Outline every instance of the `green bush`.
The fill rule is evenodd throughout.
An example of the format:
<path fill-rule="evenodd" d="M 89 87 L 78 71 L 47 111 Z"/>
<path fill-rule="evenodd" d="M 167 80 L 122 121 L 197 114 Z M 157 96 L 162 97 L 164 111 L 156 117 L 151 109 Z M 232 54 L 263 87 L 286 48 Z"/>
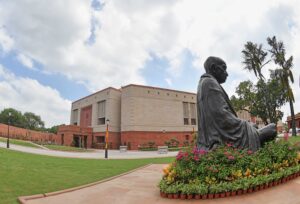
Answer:
<path fill-rule="evenodd" d="M 297 150 L 284 141 L 266 143 L 265 146 L 254 153 L 251 151 L 236 148 L 229 144 L 220 147 L 212 151 L 208 152 L 203 150 L 199 150 L 195 148 L 187 148 L 180 151 L 176 157 L 176 160 L 164 170 L 165 174 L 163 178 L 168 186 L 174 183 L 181 186 L 179 191 L 186 193 L 189 191 L 194 192 L 203 191 L 208 188 L 208 192 L 213 193 L 231 191 L 243 189 L 243 190 L 273 181 L 292 174 L 300 170 L 299 160 L 297 157 Z M 197 188 L 196 186 L 200 186 L 201 183 L 201 187 Z"/>

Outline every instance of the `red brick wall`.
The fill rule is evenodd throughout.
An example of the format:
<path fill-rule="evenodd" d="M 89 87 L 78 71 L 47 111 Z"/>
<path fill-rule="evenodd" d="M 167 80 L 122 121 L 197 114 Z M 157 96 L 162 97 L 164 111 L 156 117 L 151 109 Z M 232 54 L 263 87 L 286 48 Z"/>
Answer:
<path fill-rule="evenodd" d="M 74 135 L 82 137 L 82 141 L 84 140 L 84 136 L 87 136 L 87 147 L 90 148 L 91 148 L 92 144 L 92 128 L 88 127 L 84 127 L 73 125 L 63 125 L 58 128 L 58 134 L 57 132 L 58 138 L 58 144 L 62 145 L 71 146 L 73 141 L 73 137 Z M 62 143 L 62 139 L 63 137 L 63 141 Z"/>
<path fill-rule="evenodd" d="M 45 142 L 49 141 L 57 143 L 58 142 L 57 140 L 58 138 L 56 134 L 43 132 L 35 131 L 22 128 L 15 127 L 13 126 L 9 126 L 9 130 L 10 138 L 25 140 L 36 141 L 41 141 Z M 8 133 L 8 126 L 5 124 L 1 124 L 0 122 L 0 136 L 5 137 L 7 137 Z"/>
<path fill-rule="evenodd" d="M 112 149 L 119 149 L 121 138 L 120 133 L 118 132 L 109 132 L 108 140 L 109 148 Z M 98 136 L 104 136 L 105 138 L 105 132 L 95 132 L 94 134 L 93 132 L 94 140 L 95 144 L 96 144 L 96 148 L 104 148 L 103 145 L 99 144 L 96 143 L 96 138 Z"/>
<path fill-rule="evenodd" d="M 121 135 L 121 144 L 125 145 L 124 144 L 128 145 L 129 142 L 132 150 L 137 150 L 140 145 L 147 143 L 151 141 L 155 142 L 155 146 L 164 146 L 166 141 L 168 141 L 173 138 L 177 139 L 179 142 L 179 146 L 183 146 L 184 142 L 187 138 L 188 136 L 189 142 L 191 142 L 193 135 L 192 137 L 192 132 L 164 132 L 166 133 L 160 132 L 156 132 L 136 131 L 130 131 L 126 132 L 122 132 Z"/>
<path fill-rule="evenodd" d="M 88 127 L 91 126 L 92 112 L 92 107 L 91 105 L 86 107 L 85 107 L 81 109 L 80 120 L 80 126 L 84 127 Z"/>

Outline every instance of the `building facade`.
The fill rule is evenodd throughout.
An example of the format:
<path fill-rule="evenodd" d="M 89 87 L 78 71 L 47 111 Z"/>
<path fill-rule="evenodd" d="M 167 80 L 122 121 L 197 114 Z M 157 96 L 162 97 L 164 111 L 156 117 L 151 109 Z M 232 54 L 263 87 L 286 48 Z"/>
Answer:
<path fill-rule="evenodd" d="M 296 113 L 298 114 L 295 114 L 295 124 L 297 128 L 300 128 L 300 113 Z M 288 129 L 291 129 L 292 127 L 292 123 L 291 116 L 289 116 L 287 117 Z"/>
<path fill-rule="evenodd" d="M 197 131 L 197 117 L 196 94 L 182 91 L 161 88 L 131 84 L 117 89 L 110 87 L 73 102 L 71 108 L 70 125 L 61 126 L 58 131 L 58 140 L 60 144 L 81 147 L 104 148 L 105 144 L 105 134 L 107 126 L 109 134 L 108 141 L 109 148 L 118 149 L 120 145 L 126 145 L 129 149 L 136 150 L 142 147 L 149 146 L 160 146 L 169 144 L 175 141 L 180 146 L 189 145 L 193 139 L 193 133 Z M 244 112 L 238 112 L 238 116 L 242 119 L 260 124 L 258 119 L 251 117 L 249 113 Z"/>
<path fill-rule="evenodd" d="M 172 139 L 178 141 L 180 146 L 188 144 L 192 139 L 192 133 L 197 130 L 196 94 L 187 92 L 173 90 L 154 87 L 130 84 L 119 89 L 110 87 L 78 100 L 72 103 L 70 121 L 70 125 L 61 126 L 58 131 L 58 143 L 65 145 L 70 145 L 80 147 L 85 147 L 104 148 L 105 140 L 105 133 L 107 126 L 107 120 L 109 120 L 108 130 L 109 134 L 108 140 L 109 148 L 117 149 L 121 145 L 127 145 L 129 149 L 135 150 L 150 143 L 156 146 L 164 145 Z"/>

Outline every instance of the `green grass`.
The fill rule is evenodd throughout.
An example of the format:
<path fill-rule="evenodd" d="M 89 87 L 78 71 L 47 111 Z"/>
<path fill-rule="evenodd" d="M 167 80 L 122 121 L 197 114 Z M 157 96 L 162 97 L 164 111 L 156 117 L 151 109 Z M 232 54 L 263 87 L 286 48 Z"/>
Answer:
<path fill-rule="evenodd" d="M 80 148 L 68 146 L 56 145 L 42 145 L 45 147 L 52 150 L 66 151 L 71 152 L 92 152 L 92 150 L 88 150 L 83 148 Z"/>
<path fill-rule="evenodd" d="M 296 142 L 300 142 L 300 135 L 296 136 L 290 136 L 288 139 L 289 142 L 293 144 L 298 143 Z"/>
<path fill-rule="evenodd" d="M 10 139 L 9 142 L 10 140 L 10 144 L 18 145 L 28 147 L 36 148 L 40 148 L 40 147 L 32 143 L 27 141 L 14 139 Z M 7 142 L 7 138 L 0 137 L 0 142 L 5 142 L 5 143 Z"/>
<path fill-rule="evenodd" d="M 173 158 L 134 159 L 120 160 L 106 160 L 84 159 L 61 158 L 23 153 L 11 150 L 0 148 L 0 203 L 17 203 L 17 197 L 27 195 L 37 194 L 56 191 L 81 185 L 97 181 L 123 173 L 150 163 L 170 163 L 175 159 Z"/>

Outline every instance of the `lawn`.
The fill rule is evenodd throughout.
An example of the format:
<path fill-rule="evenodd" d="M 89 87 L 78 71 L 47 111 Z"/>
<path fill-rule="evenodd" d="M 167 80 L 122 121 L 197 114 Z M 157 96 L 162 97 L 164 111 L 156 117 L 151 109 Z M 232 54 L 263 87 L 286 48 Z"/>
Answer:
<path fill-rule="evenodd" d="M 42 145 L 45 147 L 52 150 L 66 151 L 75 152 L 91 152 L 94 150 L 89 150 L 82 148 L 73 147 L 69 146 L 57 145 Z"/>
<path fill-rule="evenodd" d="M 298 143 L 296 142 L 300 142 L 300 135 L 296 136 L 292 136 L 288 137 L 288 141 L 292 143 L 293 144 Z"/>
<path fill-rule="evenodd" d="M 123 173 L 150 163 L 169 163 L 175 159 L 173 158 L 134 159 L 118 160 L 106 160 L 84 159 L 61 158 L 23 153 L 11 150 L 0 148 L 0 203 L 17 203 L 17 196 L 37 194 L 56 191 L 81 185 L 97 181 Z"/>
<path fill-rule="evenodd" d="M 9 140 L 11 145 L 12 144 L 23 146 L 35 148 L 40 148 L 40 147 L 32 143 L 27 141 L 14 139 L 11 139 Z M 5 142 L 5 143 L 7 142 L 7 138 L 0 137 L 0 142 Z"/>

